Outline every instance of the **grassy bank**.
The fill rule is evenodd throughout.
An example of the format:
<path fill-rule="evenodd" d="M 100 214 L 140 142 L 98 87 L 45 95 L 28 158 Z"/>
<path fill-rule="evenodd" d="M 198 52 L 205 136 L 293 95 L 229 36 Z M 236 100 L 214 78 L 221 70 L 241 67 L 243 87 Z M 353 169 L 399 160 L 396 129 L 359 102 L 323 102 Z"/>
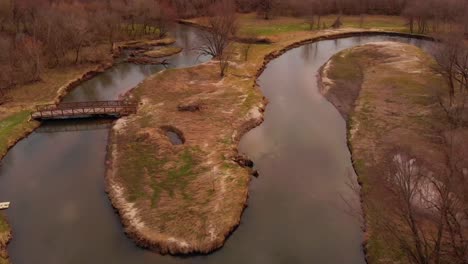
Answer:
<path fill-rule="evenodd" d="M 6 250 L 6 245 L 10 239 L 11 238 L 10 229 L 9 225 L 8 224 L 4 218 L 3 214 L 0 213 L 0 264 L 7 264 L 8 262 L 8 256 Z"/>
<path fill-rule="evenodd" d="M 3 98 L 5 98 L 4 102 L 0 106 L 0 159 L 4 157 L 10 148 L 17 142 L 26 136 L 39 126 L 39 122 L 30 120 L 30 114 L 34 109 L 35 105 L 41 104 L 56 103 L 71 89 L 105 70 L 112 65 L 112 53 L 102 57 L 105 48 L 103 44 L 96 47 L 87 47 L 83 53 L 93 53 L 86 50 L 90 50 L 94 49 L 94 53 L 99 53 L 99 62 L 93 63 L 84 63 L 76 65 L 46 69 L 42 75 L 40 81 L 16 87 L 7 91 Z M 162 39 L 143 39 L 118 43 L 115 52 L 119 52 L 123 48 L 149 48 L 157 46 L 165 46 L 175 43 L 175 39 L 171 38 L 166 38 Z M 6 244 L 11 237 L 11 232 L 4 215 L 0 213 L 0 253 L 0 263 L 7 262 L 5 248 Z"/>
<path fill-rule="evenodd" d="M 305 31 L 290 31 L 274 35 L 275 42 L 271 44 L 253 44 L 245 57 L 246 44 L 235 43 L 227 75 L 221 79 L 219 75 L 219 66 L 217 62 L 211 62 L 191 68 L 165 71 L 149 78 L 129 95 L 142 103 L 136 115 L 119 120 L 112 131 L 109 146 L 109 166 L 107 184 L 110 197 L 122 218 L 127 234 L 141 246 L 166 253 L 210 252 L 222 246 L 226 238 L 239 222 L 248 194 L 249 172 L 234 162 L 237 155 L 237 144 L 242 134 L 260 123 L 262 119 L 263 98 L 256 86 L 256 79 L 269 61 L 279 56 L 287 50 L 317 39 L 342 37 L 361 32 L 371 32 L 364 29 L 343 28 L 339 30 Z M 172 145 L 166 134 L 168 129 L 184 136 L 185 145 Z M 180 111 L 181 106 L 194 106 L 195 112 Z M 249 30 L 242 23 L 241 31 Z"/>
<path fill-rule="evenodd" d="M 384 164 L 394 149 L 407 150 L 422 164 L 430 164 L 433 168 L 444 167 L 444 146 L 440 139 L 440 133 L 447 125 L 447 120 L 438 104 L 435 92 L 443 90 L 445 86 L 443 78 L 434 72 L 435 63 L 432 58 L 421 50 L 413 46 L 388 42 L 383 42 L 361 46 L 344 51 L 334 56 L 322 70 L 322 91 L 331 102 L 336 105 L 344 117 L 348 119 L 349 133 L 349 143 L 355 167 L 362 185 L 362 194 L 366 211 L 367 229 L 367 252 L 370 263 L 386 263 L 405 262 L 406 260 L 395 238 L 384 221 L 393 217 L 391 213 L 391 195 L 386 187 L 386 166 Z M 466 131 L 460 133 L 466 135 Z"/>
<path fill-rule="evenodd" d="M 286 33 L 291 33 L 305 31 L 311 31 L 310 25 L 304 18 L 284 17 L 278 17 L 269 20 L 259 19 L 256 14 L 239 14 L 239 27 L 240 29 L 238 35 L 242 37 L 250 37 L 254 36 L 258 37 L 262 36 L 271 38 L 272 40 L 276 40 L 275 36 Z M 349 28 L 378 29 L 405 33 L 409 33 L 409 30 L 406 25 L 406 22 L 403 17 L 395 16 L 366 15 L 362 21 L 360 16 L 342 16 L 343 28 Z M 325 29 L 330 27 L 336 19 L 337 15 L 329 15 L 321 17 L 320 29 Z M 187 21 L 204 25 L 204 18 L 196 18 Z M 318 30 L 316 24 L 313 30 Z"/>
<path fill-rule="evenodd" d="M 87 64 L 85 65 L 49 70 L 43 75 L 42 81 L 31 84 L 20 86 L 8 91 L 5 95 L 6 101 L 0 107 L 0 158 L 4 157 L 9 149 L 17 142 L 26 136 L 39 126 L 39 122 L 34 121 L 30 121 L 30 114 L 36 104 L 52 103 L 62 96 L 68 88 L 70 84 L 82 78 L 85 73 L 96 69 L 97 64 Z M 7 263 L 5 246 L 11 236 L 10 229 L 6 221 L 4 214 L 0 214 L 0 263 Z"/>

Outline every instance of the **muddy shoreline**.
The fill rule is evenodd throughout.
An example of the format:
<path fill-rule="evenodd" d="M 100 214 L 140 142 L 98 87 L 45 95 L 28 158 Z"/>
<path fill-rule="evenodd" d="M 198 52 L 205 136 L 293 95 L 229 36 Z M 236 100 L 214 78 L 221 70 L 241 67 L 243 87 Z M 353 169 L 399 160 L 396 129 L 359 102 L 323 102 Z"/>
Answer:
<path fill-rule="evenodd" d="M 333 62 L 334 56 L 328 62 L 321 67 L 317 75 L 318 86 L 320 92 L 335 108 L 339 109 L 339 103 L 336 98 L 332 97 L 333 91 L 329 91 L 334 88 L 333 78 L 329 77 L 329 64 Z M 349 121 L 349 117 L 353 111 L 355 106 L 355 100 L 352 105 L 348 106 L 349 111 L 341 113 L 346 122 L 346 142 L 351 155 L 351 162 L 354 171 L 357 176 L 356 180 L 360 188 L 363 188 L 364 183 L 357 172 L 355 156 L 353 152 L 352 144 L 351 139 L 351 125 Z M 364 203 L 364 194 L 361 192 L 359 192 L 359 200 L 361 207 L 364 222 L 362 228 L 364 235 L 362 246 L 364 253 L 366 263 L 369 263 L 368 246 L 368 224 L 366 215 L 367 213 L 364 206 L 362 206 Z M 356 99 L 362 89 L 362 78 L 360 86 L 359 84 L 359 89 L 355 95 Z"/>

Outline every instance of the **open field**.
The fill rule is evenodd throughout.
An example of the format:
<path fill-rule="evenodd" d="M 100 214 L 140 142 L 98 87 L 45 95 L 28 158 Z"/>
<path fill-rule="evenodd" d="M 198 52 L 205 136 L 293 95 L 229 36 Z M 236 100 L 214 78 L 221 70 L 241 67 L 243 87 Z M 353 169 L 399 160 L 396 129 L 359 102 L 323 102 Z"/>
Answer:
<path fill-rule="evenodd" d="M 310 25 L 303 18 L 281 17 L 269 20 L 264 20 L 258 19 L 256 14 L 240 15 L 241 30 L 240 35 L 262 35 L 267 36 L 290 32 L 305 31 L 310 31 Z M 360 23 L 361 17 L 359 16 L 342 16 L 343 27 L 359 28 L 378 28 L 391 31 L 407 32 L 407 29 L 405 21 L 402 17 L 396 16 L 386 16 L 368 15 L 364 17 L 362 27 Z M 321 29 L 330 27 L 337 17 L 333 15 L 328 15 L 321 18 L 320 27 Z M 317 26 L 316 24 L 314 30 L 316 30 Z"/>
<path fill-rule="evenodd" d="M 289 33 L 305 31 L 311 31 L 310 26 L 305 19 L 301 18 L 287 17 L 278 17 L 269 20 L 259 19 L 256 14 L 252 13 L 253 14 L 239 14 L 239 31 L 238 35 L 241 37 L 261 37 L 259 36 L 269 37 L 275 40 L 274 36 Z M 366 15 L 361 26 L 361 16 L 342 16 L 343 27 L 348 28 L 360 28 L 369 29 L 374 28 L 390 31 L 409 33 L 409 30 L 404 19 L 398 16 Z M 320 29 L 325 29 L 330 27 L 336 19 L 337 15 L 329 15 L 321 17 Z M 195 18 L 197 19 L 186 20 L 194 23 L 205 24 L 204 19 L 206 18 Z M 317 25 L 315 25 L 313 31 L 317 31 Z"/>
<path fill-rule="evenodd" d="M 361 184 L 367 223 L 367 250 L 368 258 L 371 263 L 394 263 L 406 260 L 394 237 L 388 229 L 384 219 L 391 217 L 391 195 L 385 187 L 387 171 L 384 164 L 395 149 L 400 151 L 407 150 L 420 162 L 436 173 L 445 166 L 444 153 L 444 143 L 440 140 L 441 134 L 448 126 L 448 122 L 439 105 L 435 93 L 444 90 L 445 83 L 442 77 L 434 72 L 435 63 L 431 57 L 416 47 L 404 44 L 382 42 L 358 47 L 344 51 L 334 56 L 322 70 L 322 92 L 340 111 L 348 121 L 349 131 L 348 138 L 356 171 Z M 468 135 L 468 130 L 463 129 L 457 134 L 462 137 Z M 468 148 L 466 144 L 462 148 Z"/>

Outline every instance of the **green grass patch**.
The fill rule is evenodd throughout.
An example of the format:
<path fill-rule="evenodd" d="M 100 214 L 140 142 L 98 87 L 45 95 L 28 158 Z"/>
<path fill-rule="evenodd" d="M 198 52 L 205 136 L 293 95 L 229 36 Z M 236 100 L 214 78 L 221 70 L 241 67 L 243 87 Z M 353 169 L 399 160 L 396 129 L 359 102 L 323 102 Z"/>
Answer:
<path fill-rule="evenodd" d="M 21 111 L 23 112 L 16 113 L 0 121 L 0 152 L 5 153 L 6 151 L 15 140 L 22 135 L 28 130 L 32 128 L 33 126 L 31 122 L 28 122 L 30 115 L 30 111 Z"/>
<path fill-rule="evenodd" d="M 10 228 L 3 214 L 0 213 L 0 242 L 2 239 L 3 235 L 9 232 Z"/>
<path fill-rule="evenodd" d="M 186 189 L 189 184 L 196 176 L 199 172 L 195 168 L 199 163 L 199 162 L 194 155 L 201 150 L 193 149 L 185 149 L 179 156 L 178 163 L 176 167 L 166 172 L 162 180 L 158 181 L 154 181 L 152 184 L 153 193 L 152 200 L 152 207 L 156 206 L 159 200 L 162 193 L 167 192 L 170 197 L 174 197 L 176 191 L 180 191 L 185 200 L 192 200 L 190 193 L 186 192 Z"/>
<path fill-rule="evenodd" d="M 310 26 L 306 23 L 291 23 L 287 24 L 282 24 L 274 25 L 276 24 L 268 25 L 259 25 L 261 26 L 250 25 L 243 27 L 240 32 L 241 35 L 259 35 L 263 36 L 274 35 L 283 33 L 301 31 L 305 31 L 310 29 Z"/>
<path fill-rule="evenodd" d="M 277 17 L 270 20 L 264 20 L 257 17 L 253 14 L 247 14 L 243 15 L 240 15 L 240 25 L 241 23 L 240 35 L 247 36 L 257 35 L 262 36 L 268 36 L 301 31 L 310 31 L 311 29 L 310 25 L 305 18 L 281 17 Z M 360 16 L 342 16 L 341 20 L 343 24 L 343 27 L 360 28 L 376 28 L 404 32 L 408 32 L 409 30 L 404 19 L 402 17 L 394 16 L 384 16 L 368 15 L 363 17 L 362 20 Z M 320 25 L 317 25 L 317 20 L 314 25 L 314 30 L 329 28 L 333 23 L 337 17 L 337 15 L 329 15 L 322 17 L 321 16 Z"/>
<path fill-rule="evenodd" d="M 154 148 L 156 147 L 149 143 L 143 142 L 133 142 L 131 143 L 127 143 L 127 158 L 123 160 L 120 169 L 124 170 L 123 176 L 124 174 L 125 185 L 128 186 L 128 198 L 130 201 L 134 201 L 145 196 L 144 188 L 145 186 L 145 175 L 157 173 L 166 162 L 166 160 L 158 159 L 154 154 Z"/>
<path fill-rule="evenodd" d="M 335 80 L 345 81 L 350 82 L 360 81 L 362 78 L 362 72 L 358 63 L 358 57 L 353 53 L 349 53 L 347 50 L 338 54 L 333 57 L 333 65 L 332 63 L 333 70 L 329 73 L 331 78 Z"/>

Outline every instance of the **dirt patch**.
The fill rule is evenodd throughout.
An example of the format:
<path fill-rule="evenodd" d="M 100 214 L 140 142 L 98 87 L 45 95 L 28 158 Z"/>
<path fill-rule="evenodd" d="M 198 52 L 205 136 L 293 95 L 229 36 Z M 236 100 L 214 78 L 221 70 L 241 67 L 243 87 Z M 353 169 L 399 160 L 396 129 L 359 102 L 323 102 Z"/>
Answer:
<path fill-rule="evenodd" d="M 346 50 L 334 56 L 321 70 L 321 91 L 338 109 L 348 122 L 348 139 L 354 165 L 362 186 L 361 193 L 364 204 L 366 205 L 372 202 L 373 206 L 365 206 L 367 241 L 365 242 L 368 261 L 374 263 L 392 263 L 404 260 L 400 249 L 380 220 L 388 211 L 391 196 L 385 188 L 386 174 L 381 165 L 389 159 L 388 154 L 397 149 L 407 149 L 421 164 L 430 164 L 429 169 L 436 172 L 444 167 L 444 145 L 439 134 L 448 126 L 446 118 L 439 107 L 434 93 L 446 87 L 443 78 L 434 72 L 435 63 L 431 57 L 416 47 L 406 44 L 391 42 L 376 42 Z M 461 131 L 457 138 L 461 140 L 465 132 Z"/>

